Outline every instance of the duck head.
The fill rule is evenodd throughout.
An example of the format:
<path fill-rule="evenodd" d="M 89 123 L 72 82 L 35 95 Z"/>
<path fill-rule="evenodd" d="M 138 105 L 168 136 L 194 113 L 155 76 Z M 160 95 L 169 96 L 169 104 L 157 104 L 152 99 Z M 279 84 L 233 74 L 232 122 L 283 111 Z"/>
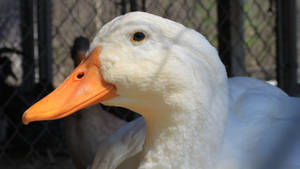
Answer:
<path fill-rule="evenodd" d="M 119 106 L 127 108 L 140 113 L 147 119 L 152 119 L 158 116 L 161 118 L 169 112 L 196 108 L 197 106 L 209 104 L 212 98 L 220 87 L 226 87 L 226 73 L 224 67 L 221 63 L 216 50 L 201 34 L 178 23 L 153 15 L 141 12 L 134 12 L 116 18 L 104 26 L 96 36 L 91 45 L 90 51 L 81 63 L 57 89 L 28 109 L 23 116 L 23 122 L 27 124 L 32 121 L 49 120 L 62 118 L 80 109 L 100 102 L 107 105 Z M 194 99 L 195 96 L 200 99 Z M 161 112 L 156 114 L 152 112 Z"/>

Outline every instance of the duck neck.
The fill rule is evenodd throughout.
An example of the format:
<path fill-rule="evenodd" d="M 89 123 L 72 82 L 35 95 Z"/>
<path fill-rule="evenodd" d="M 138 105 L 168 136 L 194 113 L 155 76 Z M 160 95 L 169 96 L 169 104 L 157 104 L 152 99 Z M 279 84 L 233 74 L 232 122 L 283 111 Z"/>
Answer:
<path fill-rule="evenodd" d="M 140 168 L 173 168 L 187 168 L 210 169 L 214 168 L 216 156 L 216 154 L 222 141 L 223 137 L 226 115 L 226 108 L 221 106 L 218 108 L 225 108 L 222 112 L 212 105 L 191 108 L 191 105 L 177 109 L 167 110 L 164 112 L 160 111 L 152 112 L 146 112 L 144 117 L 146 122 L 146 137 L 143 152 L 144 161 L 141 164 Z M 148 117 L 147 114 L 151 115 L 155 114 L 159 116 Z M 193 105 L 200 105 L 196 103 Z"/>

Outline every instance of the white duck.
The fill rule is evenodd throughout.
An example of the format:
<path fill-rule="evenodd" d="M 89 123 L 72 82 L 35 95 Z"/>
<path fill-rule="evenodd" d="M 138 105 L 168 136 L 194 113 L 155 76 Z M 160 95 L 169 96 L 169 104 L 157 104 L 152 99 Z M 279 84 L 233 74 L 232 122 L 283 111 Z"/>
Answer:
<path fill-rule="evenodd" d="M 63 118 L 77 110 L 99 102 L 109 105 L 121 106 L 142 114 L 146 122 L 146 137 L 141 156 L 140 169 L 158 168 L 207 169 L 243 169 L 274 168 L 273 164 L 285 169 L 300 168 L 300 153 L 299 132 L 294 131 L 299 120 L 299 111 L 300 101 L 296 98 L 289 97 L 279 89 L 260 81 L 249 78 L 237 78 L 227 79 L 225 69 L 219 58 L 217 51 L 201 34 L 178 23 L 150 14 L 139 12 L 134 12 L 114 19 L 103 27 L 92 42 L 90 54 L 58 88 L 53 92 L 27 110 L 23 116 L 23 122 L 27 124 L 32 121 Z M 282 154 L 285 149 L 283 158 L 276 157 L 272 162 L 274 155 Z M 282 148 L 287 145 L 293 147 L 289 149 Z M 136 143 L 136 139 L 131 139 L 130 143 Z M 282 140 L 289 142 L 282 145 Z"/>

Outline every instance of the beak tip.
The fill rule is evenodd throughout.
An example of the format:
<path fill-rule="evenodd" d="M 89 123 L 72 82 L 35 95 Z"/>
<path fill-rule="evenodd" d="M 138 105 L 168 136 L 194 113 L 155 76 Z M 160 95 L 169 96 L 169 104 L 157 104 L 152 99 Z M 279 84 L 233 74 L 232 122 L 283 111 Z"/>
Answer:
<path fill-rule="evenodd" d="M 22 121 L 24 125 L 28 125 L 30 122 L 30 121 L 27 116 L 26 113 L 27 115 L 27 111 L 25 111 L 22 117 Z"/>

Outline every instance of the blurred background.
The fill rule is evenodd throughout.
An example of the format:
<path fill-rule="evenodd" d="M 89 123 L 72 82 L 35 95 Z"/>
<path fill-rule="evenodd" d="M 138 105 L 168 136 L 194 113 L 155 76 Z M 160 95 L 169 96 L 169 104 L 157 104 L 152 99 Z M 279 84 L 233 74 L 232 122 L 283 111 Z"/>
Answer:
<path fill-rule="evenodd" d="M 296 65 L 300 64 L 300 46 L 296 43 L 300 37 L 299 30 L 300 16 L 299 18 L 300 3 L 295 0 L 286 1 L 282 0 L 233 0 L 229 1 L 215 0 L 85 0 L 17 0 L 12 1 L 0 0 L 0 101 L 0 169 L 67 168 L 75 168 L 67 150 L 63 135 L 63 126 L 61 120 L 46 122 L 36 122 L 26 126 L 21 123 L 21 117 L 24 111 L 34 102 L 51 91 L 61 83 L 74 68 L 71 56 L 71 49 L 75 39 L 81 36 L 85 37 L 91 41 L 103 25 L 115 17 L 131 11 L 144 11 L 174 20 L 198 31 L 207 37 L 210 42 L 218 49 L 221 58 L 226 67 L 229 76 L 236 76 L 245 75 L 268 81 L 273 84 L 278 86 L 291 95 L 299 95 L 300 68 Z M 129 122 L 130 112 L 120 116 Z"/>

